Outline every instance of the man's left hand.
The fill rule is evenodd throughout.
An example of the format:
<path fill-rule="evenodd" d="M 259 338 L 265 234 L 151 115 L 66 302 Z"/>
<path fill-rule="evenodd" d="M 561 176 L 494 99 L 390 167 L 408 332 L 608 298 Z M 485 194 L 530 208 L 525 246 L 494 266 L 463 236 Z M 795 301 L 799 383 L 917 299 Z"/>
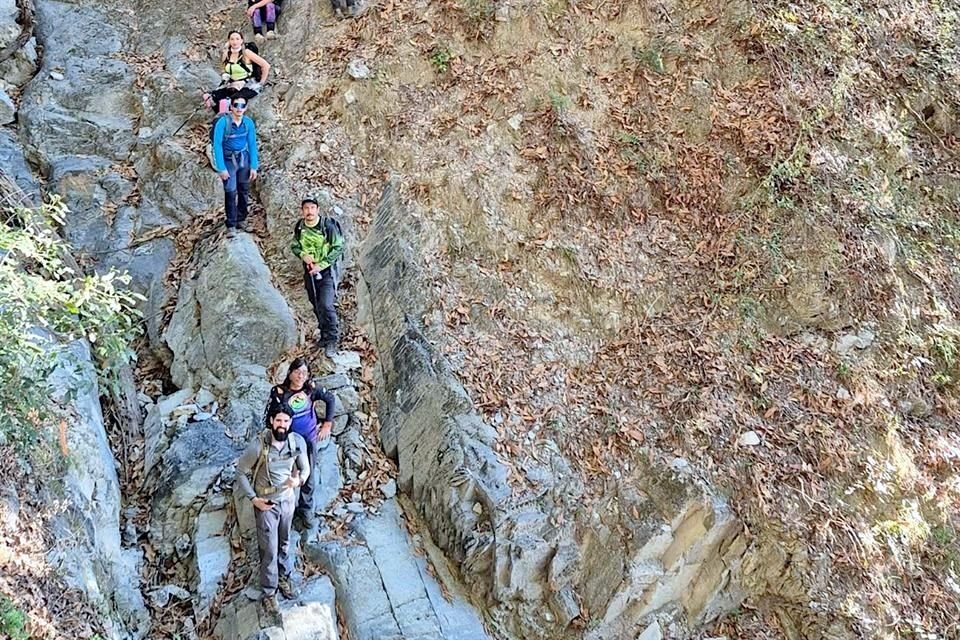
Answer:
<path fill-rule="evenodd" d="M 258 174 L 257 170 L 253 169 L 251 169 L 250 174 L 250 179 L 251 181 L 256 180 Z"/>
<path fill-rule="evenodd" d="M 333 423 L 330 421 L 324 421 L 321 425 L 318 438 L 320 440 L 326 440 L 330 435 L 332 429 Z"/>

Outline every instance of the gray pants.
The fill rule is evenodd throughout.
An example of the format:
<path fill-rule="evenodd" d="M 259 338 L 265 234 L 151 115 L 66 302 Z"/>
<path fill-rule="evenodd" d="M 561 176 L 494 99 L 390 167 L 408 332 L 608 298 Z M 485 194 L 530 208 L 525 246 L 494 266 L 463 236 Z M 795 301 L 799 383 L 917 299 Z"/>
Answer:
<path fill-rule="evenodd" d="M 260 561 L 260 584 L 265 597 L 273 596 L 277 592 L 279 576 L 288 576 L 291 571 L 292 559 L 289 552 L 290 544 L 290 536 L 293 514 L 296 504 L 295 496 L 291 495 L 281 501 L 276 502 L 270 509 L 265 511 L 255 510 Z"/>

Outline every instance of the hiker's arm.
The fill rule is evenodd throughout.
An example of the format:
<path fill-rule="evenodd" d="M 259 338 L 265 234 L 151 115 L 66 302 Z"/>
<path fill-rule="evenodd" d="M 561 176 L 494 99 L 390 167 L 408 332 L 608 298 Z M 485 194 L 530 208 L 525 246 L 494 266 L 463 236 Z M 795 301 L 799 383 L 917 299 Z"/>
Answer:
<path fill-rule="evenodd" d="M 214 159 L 214 167 L 217 172 L 221 173 L 226 170 L 225 160 L 223 152 L 223 142 L 226 117 L 218 117 L 214 125 L 214 134 L 212 143 Z"/>
<path fill-rule="evenodd" d="M 255 126 L 252 119 L 248 119 L 248 126 L 247 130 L 248 142 L 248 146 L 250 157 L 250 169 L 253 171 L 258 171 L 259 165 L 258 151 Z"/>
<path fill-rule="evenodd" d="M 322 261 L 317 263 L 317 268 L 323 270 L 331 266 L 343 253 L 344 241 L 343 236 L 335 232 L 330 252 L 324 258 Z"/>
<path fill-rule="evenodd" d="M 244 54 L 247 58 L 248 63 L 253 62 L 261 67 L 262 75 L 260 81 L 261 85 L 266 85 L 269 77 L 271 66 L 265 59 L 248 49 L 244 49 Z"/>
<path fill-rule="evenodd" d="M 250 477 L 260 451 L 257 443 L 253 441 L 244 451 L 238 460 L 237 469 L 237 484 L 240 492 L 250 499 L 253 499 L 256 495 L 252 485 L 253 478 Z"/>
<path fill-rule="evenodd" d="M 314 390 L 313 395 L 313 401 L 322 401 L 325 405 L 325 410 L 322 422 L 332 422 L 335 409 L 335 398 L 333 393 L 325 388 L 319 387 Z"/>
<path fill-rule="evenodd" d="M 299 451 L 296 462 L 296 465 L 299 470 L 299 476 L 300 486 L 304 486 L 310 475 L 311 470 L 310 468 L 309 459 L 307 455 L 306 448 L 304 447 Z"/>
<path fill-rule="evenodd" d="M 254 4 L 249 6 L 247 10 L 247 15 L 252 17 L 252 16 L 255 11 L 269 3 L 272 0 L 260 0 Z"/>
<path fill-rule="evenodd" d="M 299 234 L 295 231 L 293 235 L 293 239 L 289 245 L 291 250 L 296 256 L 302 260 L 304 260 L 304 250 L 301 244 Z"/>

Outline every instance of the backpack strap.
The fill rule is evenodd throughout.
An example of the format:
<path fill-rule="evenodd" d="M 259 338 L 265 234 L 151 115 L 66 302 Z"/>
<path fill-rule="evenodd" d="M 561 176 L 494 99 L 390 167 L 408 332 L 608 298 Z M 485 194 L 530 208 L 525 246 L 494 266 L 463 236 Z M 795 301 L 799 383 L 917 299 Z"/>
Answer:
<path fill-rule="evenodd" d="M 252 475 L 252 482 L 254 486 L 254 491 L 259 495 L 260 492 L 257 489 L 257 476 L 260 470 L 267 462 L 270 444 L 269 439 L 265 437 L 267 435 L 267 431 L 265 430 L 260 433 L 260 439 L 261 445 L 260 454 L 254 467 Z"/>

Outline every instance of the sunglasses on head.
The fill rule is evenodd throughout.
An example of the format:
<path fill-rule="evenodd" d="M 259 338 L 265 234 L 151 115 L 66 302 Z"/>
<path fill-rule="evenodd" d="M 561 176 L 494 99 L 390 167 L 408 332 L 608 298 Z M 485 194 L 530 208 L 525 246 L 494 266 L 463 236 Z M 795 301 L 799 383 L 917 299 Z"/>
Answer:
<path fill-rule="evenodd" d="M 232 102 L 232 107 L 236 109 L 242 110 L 246 109 L 247 105 L 247 103 L 243 102 L 234 102 L 233 104 Z"/>

